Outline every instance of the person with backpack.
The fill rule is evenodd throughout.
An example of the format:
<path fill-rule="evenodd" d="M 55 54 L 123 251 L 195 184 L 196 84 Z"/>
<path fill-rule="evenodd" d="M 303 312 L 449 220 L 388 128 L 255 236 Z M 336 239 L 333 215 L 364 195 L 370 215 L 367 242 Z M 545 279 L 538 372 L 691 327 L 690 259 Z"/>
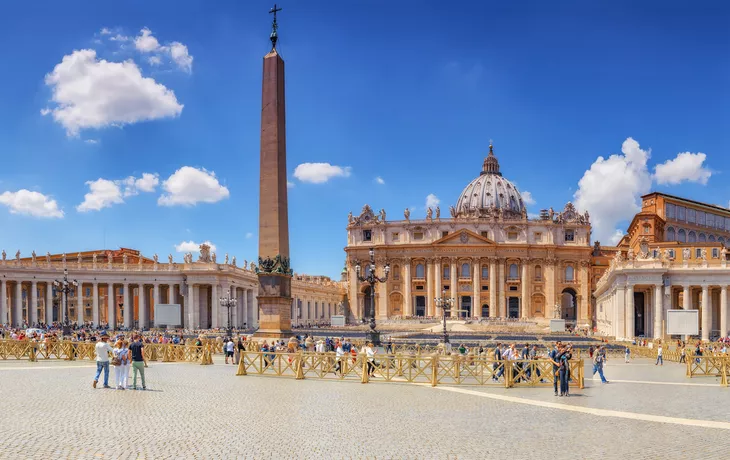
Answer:
<path fill-rule="evenodd" d="M 606 384 L 608 382 L 604 375 L 603 370 L 603 366 L 606 360 L 605 346 L 601 346 L 597 352 L 595 357 L 593 361 L 593 375 L 595 376 L 596 373 L 598 373 L 601 379 L 602 383 Z"/>

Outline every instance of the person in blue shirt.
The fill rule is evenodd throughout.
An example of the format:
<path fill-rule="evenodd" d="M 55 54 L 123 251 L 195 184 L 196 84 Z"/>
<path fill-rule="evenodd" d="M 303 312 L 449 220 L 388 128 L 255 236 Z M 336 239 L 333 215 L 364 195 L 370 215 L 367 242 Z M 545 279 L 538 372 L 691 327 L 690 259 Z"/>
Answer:
<path fill-rule="evenodd" d="M 559 341 L 555 343 L 553 350 L 551 350 L 548 356 L 553 365 L 553 369 L 552 376 L 553 374 L 554 392 L 555 396 L 558 396 L 558 385 L 559 377 L 558 373 L 560 365 L 558 357 L 563 344 Z"/>

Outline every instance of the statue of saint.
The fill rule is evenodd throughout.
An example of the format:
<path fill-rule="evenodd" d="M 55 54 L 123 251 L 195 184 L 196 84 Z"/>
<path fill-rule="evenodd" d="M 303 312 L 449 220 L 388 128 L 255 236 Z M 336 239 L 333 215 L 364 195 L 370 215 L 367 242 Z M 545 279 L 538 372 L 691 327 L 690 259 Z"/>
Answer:
<path fill-rule="evenodd" d="M 635 257 L 633 249 L 629 249 L 627 254 L 627 258 L 628 260 L 633 261 Z"/>
<path fill-rule="evenodd" d="M 33 249 L 32 254 L 32 264 L 35 265 L 36 263 L 36 253 Z"/>
<path fill-rule="evenodd" d="M 386 213 L 384 209 L 381 209 L 379 215 L 380 213 L 380 220 L 383 222 L 387 221 L 386 220 Z"/>
<path fill-rule="evenodd" d="M 440 219 L 440 207 L 438 206 L 436 206 L 435 211 L 435 217 L 436 219 Z"/>
<path fill-rule="evenodd" d="M 683 259 L 686 263 L 691 257 L 691 250 L 688 248 L 684 248 L 683 251 Z"/>
<path fill-rule="evenodd" d="M 216 260 L 217 256 L 216 258 L 216 254 L 214 251 L 211 256 L 211 259 L 212 263 L 217 263 Z"/>
<path fill-rule="evenodd" d="M 77 253 L 77 263 L 80 264 L 82 263 L 82 257 L 80 253 L 81 252 Z"/>
<path fill-rule="evenodd" d="M 247 259 L 246 261 L 244 258 L 243 269 L 247 269 L 248 265 Z"/>
<path fill-rule="evenodd" d="M 457 212 L 454 206 L 450 206 L 450 214 L 452 218 L 456 218 L 457 214 Z"/>
<path fill-rule="evenodd" d="M 156 252 L 153 256 L 154 263 L 157 264 L 158 264 L 159 260 L 158 254 Z"/>
<path fill-rule="evenodd" d="M 126 253 L 124 253 L 122 257 L 123 264 L 126 265 L 127 265 L 128 259 L 128 257 Z"/>
<path fill-rule="evenodd" d="M 173 263 L 173 258 L 172 254 L 169 254 L 168 257 L 168 261 L 169 265 L 172 265 Z"/>
<path fill-rule="evenodd" d="M 234 255 L 232 258 L 232 263 L 231 261 L 232 266 L 234 266 L 235 268 L 236 264 L 236 258 Z"/>
<path fill-rule="evenodd" d="M 5 261 L 6 259 L 6 257 L 7 255 L 5 250 L 3 250 L 2 253 L 2 260 Z"/>
<path fill-rule="evenodd" d="M 348 223 L 351 224 L 352 224 L 354 220 L 352 212 L 350 211 L 348 215 Z"/>
<path fill-rule="evenodd" d="M 549 210 L 548 214 L 549 216 L 549 220 L 553 221 L 554 219 L 554 215 L 555 213 L 552 207 L 550 207 Z"/>
<path fill-rule="evenodd" d="M 720 251 L 721 259 L 722 261 L 727 260 L 727 254 L 728 252 L 725 246 L 723 246 Z"/>
<path fill-rule="evenodd" d="M 562 315 L 562 309 L 560 304 L 558 303 L 556 303 L 554 309 L 554 318 L 557 319 L 561 319 Z"/>
<path fill-rule="evenodd" d="M 229 256 L 227 252 L 225 255 L 224 264 L 227 265 L 229 264 Z"/>
<path fill-rule="evenodd" d="M 404 216 L 406 220 L 410 220 L 410 212 L 409 208 L 406 208 L 404 211 Z"/>
<path fill-rule="evenodd" d="M 432 220 L 432 218 L 433 212 L 431 207 L 429 207 L 427 208 L 427 212 L 426 214 L 427 220 Z"/>
<path fill-rule="evenodd" d="M 97 262 L 97 253 L 94 253 L 92 256 L 92 261 L 95 266 Z"/>
<path fill-rule="evenodd" d="M 16 261 L 20 262 L 20 257 L 21 253 L 19 249 L 16 253 Z"/>
<path fill-rule="evenodd" d="M 47 252 L 46 257 L 46 261 L 49 266 L 51 262 L 51 257 L 50 252 Z"/>

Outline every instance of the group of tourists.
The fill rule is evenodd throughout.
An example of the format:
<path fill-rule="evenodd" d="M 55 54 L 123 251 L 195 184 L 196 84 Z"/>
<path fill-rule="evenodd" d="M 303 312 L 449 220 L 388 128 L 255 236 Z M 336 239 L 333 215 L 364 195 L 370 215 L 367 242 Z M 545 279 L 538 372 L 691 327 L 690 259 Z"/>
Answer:
<path fill-rule="evenodd" d="M 110 388 L 109 381 L 110 363 L 115 369 L 115 377 L 114 382 L 116 390 L 125 390 L 127 387 L 137 391 L 137 378 L 139 373 L 141 378 L 142 390 L 146 390 L 145 371 L 147 365 L 144 354 L 144 346 L 141 335 L 134 334 L 131 341 L 118 337 L 113 349 L 109 343 L 109 335 L 103 330 L 100 334 L 100 340 L 95 346 L 97 369 L 92 385 L 96 389 L 100 378 L 103 371 L 103 388 Z M 130 366 L 133 370 L 133 378 L 132 385 L 128 387 Z"/>

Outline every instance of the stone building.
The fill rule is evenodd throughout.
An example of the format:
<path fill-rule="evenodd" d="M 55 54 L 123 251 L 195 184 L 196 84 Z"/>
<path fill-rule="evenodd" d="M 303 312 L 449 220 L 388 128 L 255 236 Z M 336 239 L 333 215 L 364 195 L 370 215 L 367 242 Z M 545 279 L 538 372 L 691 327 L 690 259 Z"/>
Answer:
<path fill-rule="evenodd" d="M 62 317 L 62 294 L 53 287 L 53 280 L 63 280 L 64 270 L 68 270 L 68 278 L 79 282 L 79 289 L 73 286 L 67 301 L 67 314 L 70 322 L 146 328 L 153 326 L 155 305 L 169 303 L 181 305 L 181 323 L 188 328 L 224 328 L 228 326 L 228 310 L 220 305 L 219 298 L 229 296 L 238 300 L 236 307 L 231 309 L 231 326 L 236 327 L 257 327 L 259 315 L 257 301 L 258 282 L 255 264 L 245 261 L 240 265 L 226 255 L 223 261 L 219 260 L 207 245 L 201 245 L 200 254 L 195 262 L 191 253 L 186 254 L 183 263 L 174 263 L 171 254 L 166 261 L 159 261 L 157 255 L 149 258 L 132 249 L 89 251 L 79 253 L 36 256 L 21 259 L 19 251 L 14 259 L 8 260 L 4 250 L 0 264 L 0 300 L 0 322 L 17 326 L 42 322 L 60 321 Z M 304 324 L 327 320 L 332 315 L 337 313 L 338 305 L 345 299 L 344 283 L 331 281 L 328 277 L 294 274 L 292 281 L 292 316 L 294 324 Z"/>
<path fill-rule="evenodd" d="M 350 214 L 347 229 L 347 277 L 351 319 L 375 316 L 379 319 L 409 317 L 431 317 L 440 315 L 434 299 L 443 295 L 453 298 L 458 311 L 451 314 L 466 317 L 515 318 L 553 318 L 556 314 L 581 327 L 592 324 L 590 223 L 588 213 L 579 213 L 570 202 L 561 211 L 543 210 L 538 218 L 529 219 L 521 194 L 512 182 L 502 176 L 491 144 L 480 173 L 468 183 L 450 208 L 449 216 L 442 216 L 440 208 L 428 209 L 425 219 L 411 219 L 409 209 L 405 210 L 402 220 L 388 220 L 384 209 L 376 213 L 366 204 L 358 216 Z M 355 262 L 368 263 L 368 248 L 375 248 L 377 276 L 382 276 L 385 263 L 389 263 L 391 270 L 387 284 L 376 286 L 375 311 L 370 311 L 370 287 L 356 279 Z"/>
<path fill-rule="evenodd" d="M 639 336 L 659 338 L 665 335 L 666 311 L 670 309 L 698 309 L 700 314 L 700 336 L 704 341 L 717 336 L 728 336 L 727 287 L 730 281 L 725 245 L 730 241 L 730 210 L 720 207 L 661 193 L 652 193 L 642 197 L 642 210 L 634 217 L 609 266 L 597 283 L 595 291 L 597 329 L 604 334 L 621 338 L 631 338 Z"/>

